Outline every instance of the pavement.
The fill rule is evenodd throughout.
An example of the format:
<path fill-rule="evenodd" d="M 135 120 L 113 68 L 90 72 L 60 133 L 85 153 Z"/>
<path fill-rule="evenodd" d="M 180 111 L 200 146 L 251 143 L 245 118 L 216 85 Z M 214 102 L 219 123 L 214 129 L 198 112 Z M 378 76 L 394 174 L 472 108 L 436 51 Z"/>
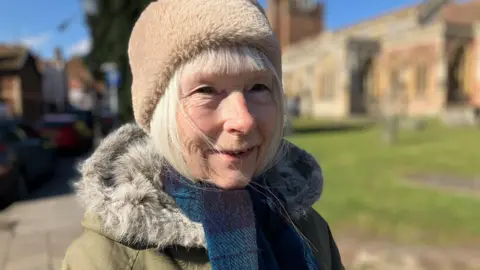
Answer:
<path fill-rule="evenodd" d="M 59 163 L 54 177 L 37 191 L 33 192 L 27 200 L 15 203 L 8 208 L 0 212 L 0 270 L 52 270 L 59 269 L 66 250 L 70 243 L 82 232 L 81 221 L 83 212 L 75 200 L 70 183 L 76 176 L 74 166 L 80 160 L 76 158 L 63 158 Z"/>

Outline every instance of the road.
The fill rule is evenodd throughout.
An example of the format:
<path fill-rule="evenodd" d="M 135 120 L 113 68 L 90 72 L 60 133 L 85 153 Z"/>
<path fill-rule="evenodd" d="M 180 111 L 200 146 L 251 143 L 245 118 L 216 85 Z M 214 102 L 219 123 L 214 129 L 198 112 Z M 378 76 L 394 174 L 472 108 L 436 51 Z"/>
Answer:
<path fill-rule="evenodd" d="M 82 231 L 80 223 L 83 212 L 76 202 L 71 185 L 71 181 L 78 177 L 75 168 L 81 158 L 65 157 L 59 160 L 54 177 L 33 193 L 25 200 L 14 204 L 0 213 L 0 270 L 48 270 L 59 269 L 65 251 L 68 246 Z"/>
<path fill-rule="evenodd" d="M 32 193 L 27 200 L 34 200 L 46 198 L 54 196 L 73 194 L 73 190 L 71 186 L 71 181 L 76 179 L 78 175 L 75 168 L 77 163 L 82 160 L 82 157 L 63 157 L 59 159 L 59 161 L 53 179 L 46 183 L 41 187 L 37 190 Z"/>

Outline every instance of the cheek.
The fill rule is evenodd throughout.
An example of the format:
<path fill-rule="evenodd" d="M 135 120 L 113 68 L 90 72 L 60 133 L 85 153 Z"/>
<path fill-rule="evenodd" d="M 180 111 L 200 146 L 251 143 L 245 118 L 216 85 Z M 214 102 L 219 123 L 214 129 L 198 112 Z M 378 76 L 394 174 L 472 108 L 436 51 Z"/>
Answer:
<path fill-rule="evenodd" d="M 190 141 L 194 141 L 198 144 L 203 142 L 203 138 L 202 133 L 208 137 L 212 137 L 214 135 L 215 127 L 215 112 L 205 106 L 199 105 L 191 105 L 185 104 L 184 112 L 178 111 L 177 116 L 177 122 L 181 133 L 181 137 L 182 141 L 188 140 Z"/>
<path fill-rule="evenodd" d="M 258 128 L 264 137 L 269 138 L 274 134 L 274 130 L 276 125 L 276 120 L 278 116 L 277 113 L 278 113 L 275 104 L 263 104 L 261 105 L 253 105 L 250 109 L 256 120 Z"/>
<path fill-rule="evenodd" d="M 183 157 L 189 169 L 191 174 L 199 178 L 203 177 L 202 173 L 203 159 L 202 149 L 204 149 L 204 145 L 202 143 L 202 138 L 198 134 L 188 119 L 185 115 L 186 114 L 179 111 L 177 114 L 177 124 L 180 142 L 183 148 Z"/>

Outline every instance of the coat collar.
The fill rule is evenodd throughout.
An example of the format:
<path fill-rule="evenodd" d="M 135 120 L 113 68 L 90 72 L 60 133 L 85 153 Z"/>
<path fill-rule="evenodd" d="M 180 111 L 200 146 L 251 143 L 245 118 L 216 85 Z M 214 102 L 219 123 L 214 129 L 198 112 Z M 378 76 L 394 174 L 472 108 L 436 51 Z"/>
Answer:
<path fill-rule="evenodd" d="M 155 247 L 160 249 L 171 246 L 180 246 L 188 248 L 206 247 L 204 231 L 201 224 L 191 221 L 183 214 L 170 196 L 164 191 L 161 174 L 165 167 L 160 155 L 156 152 L 150 137 L 136 124 L 126 124 L 108 136 L 91 156 L 78 167 L 82 178 L 75 184 L 78 199 L 85 209 L 86 217 L 83 224 L 88 228 L 95 230 L 107 237 L 132 247 Z M 286 210 L 293 220 L 302 217 L 321 196 L 323 185 L 322 171 L 314 157 L 285 140 L 286 154 L 277 165 L 266 173 L 267 184 L 272 192 L 281 196 L 285 201 Z"/>

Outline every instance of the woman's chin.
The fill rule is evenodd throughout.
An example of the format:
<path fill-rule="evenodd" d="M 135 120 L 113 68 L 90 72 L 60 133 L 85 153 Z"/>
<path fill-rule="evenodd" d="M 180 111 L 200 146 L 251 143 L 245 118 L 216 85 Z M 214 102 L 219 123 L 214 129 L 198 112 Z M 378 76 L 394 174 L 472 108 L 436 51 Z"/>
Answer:
<path fill-rule="evenodd" d="M 239 172 L 237 175 L 227 175 L 223 176 L 223 177 L 219 175 L 214 177 L 211 177 L 211 182 L 216 186 L 222 189 L 229 190 L 238 189 L 242 189 L 246 187 L 250 182 L 251 180 L 251 176 L 247 177 Z"/>

